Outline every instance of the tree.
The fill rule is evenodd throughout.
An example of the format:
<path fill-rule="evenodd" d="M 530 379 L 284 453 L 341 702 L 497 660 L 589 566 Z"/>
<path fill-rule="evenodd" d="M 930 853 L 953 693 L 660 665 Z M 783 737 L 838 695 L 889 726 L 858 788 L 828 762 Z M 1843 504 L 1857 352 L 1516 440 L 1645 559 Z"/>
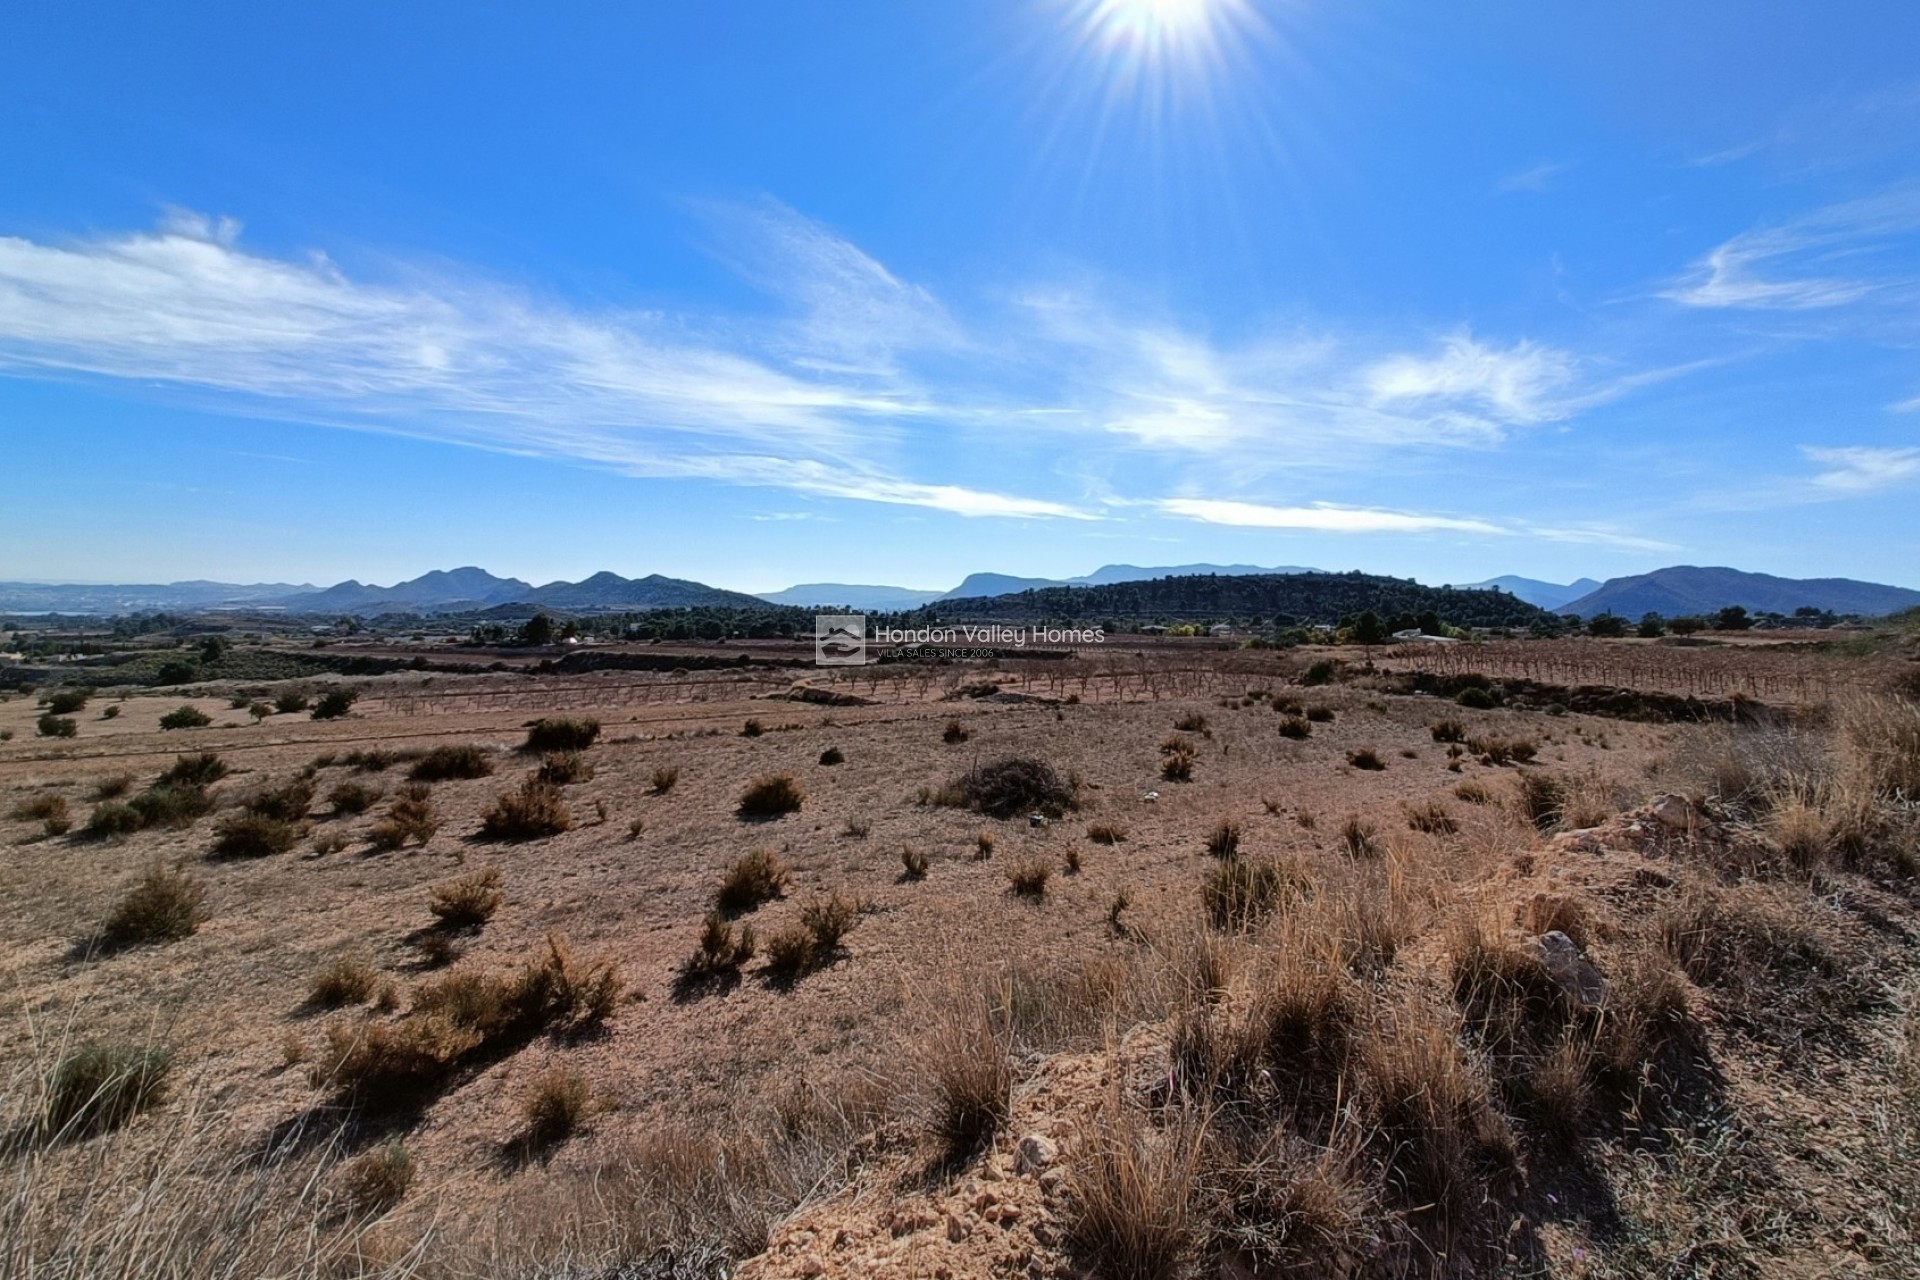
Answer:
<path fill-rule="evenodd" d="M 1691 616 L 1682 616 L 1671 619 L 1668 625 L 1669 631 L 1678 636 L 1690 636 L 1704 629 L 1706 624 L 1703 619 Z"/>
<path fill-rule="evenodd" d="M 519 638 L 522 643 L 531 646 L 544 646 L 552 643 L 554 639 L 554 627 L 551 618 L 543 614 L 536 614 L 523 626 Z"/>
<path fill-rule="evenodd" d="M 1626 620 L 1608 612 L 1599 614 L 1589 620 L 1587 628 L 1590 634 L 1596 637 L 1611 638 L 1623 637 L 1626 633 L 1627 625 Z"/>
<path fill-rule="evenodd" d="M 1437 613 L 1431 610 L 1420 612 L 1417 621 L 1417 625 L 1422 634 L 1435 635 L 1441 635 L 1443 628 L 1442 623 Z"/>
<path fill-rule="evenodd" d="M 1724 608 L 1714 615 L 1713 624 L 1714 629 L 1729 631 L 1743 631 L 1752 627 L 1752 620 L 1744 607 L 1735 605 Z"/>
<path fill-rule="evenodd" d="M 1643 615 L 1638 625 L 1637 634 L 1642 638 L 1655 638 L 1664 634 L 1666 629 L 1664 621 L 1659 613 L 1651 611 Z"/>
<path fill-rule="evenodd" d="M 1365 610 L 1354 623 L 1352 635 L 1353 641 L 1365 647 L 1371 647 L 1385 642 L 1388 637 L 1386 629 L 1380 618 L 1371 610 Z"/>

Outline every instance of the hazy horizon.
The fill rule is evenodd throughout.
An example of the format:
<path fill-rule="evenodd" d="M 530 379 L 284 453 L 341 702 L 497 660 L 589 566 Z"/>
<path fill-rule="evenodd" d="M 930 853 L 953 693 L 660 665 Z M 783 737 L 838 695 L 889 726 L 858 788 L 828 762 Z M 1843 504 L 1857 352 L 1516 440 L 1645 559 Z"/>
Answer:
<path fill-rule="evenodd" d="M 1913 585 L 1913 501 L 1920 484 L 1920 367 L 1914 359 L 1920 237 L 1920 9 L 1883 3 L 1830 13 L 1727 3 L 1456 13 L 1401 1 L 1342 5 L 1246 0 L 1003 0 L 948 10 L 872 4 L 501 12 L 458 7 L 40 6 L 15 14 L 1 55 L 0 362 L 0 419 L 16 470 L 0 579 L 74 582 L 391 582 L 462 564 L 542 583 L 614 568 L 764 592 L 807 581 L 951 585 L 975 570 L 1067 578 L 1108 563 L 1310 564 L 1436 581 L 1620 577 L 1678 563 Z"/>

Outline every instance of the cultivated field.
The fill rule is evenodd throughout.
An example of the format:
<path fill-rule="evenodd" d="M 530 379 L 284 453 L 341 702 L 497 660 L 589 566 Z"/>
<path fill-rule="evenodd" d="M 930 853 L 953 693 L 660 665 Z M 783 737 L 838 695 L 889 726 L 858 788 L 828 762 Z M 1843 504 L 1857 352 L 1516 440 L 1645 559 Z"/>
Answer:
<path fill-rule="evenodd" d="M 1891 1276 L 1920 1274 L 1920 1022 L 1915 1019 L 1920 709 L 1891 690 L 1913 664 L 1900 657 L 1519 642 L 1426 654 L 1179 649 L 988 666 L 400 674 L 329 683 L 96 694 L 72 712 L 72 737 L 41 736 L 34 696 L 0 708 L 0 1047 L 7 1146 L 0 1265 L 16 1276 Z M 1692 699 L 1682 719 L 1582 714 L 1581 683 Z M 292 706 L 339 686 L 359 696 L 335 719 Z M 204 727 L 161 728 L 184 705 L 204 713 Z"/>

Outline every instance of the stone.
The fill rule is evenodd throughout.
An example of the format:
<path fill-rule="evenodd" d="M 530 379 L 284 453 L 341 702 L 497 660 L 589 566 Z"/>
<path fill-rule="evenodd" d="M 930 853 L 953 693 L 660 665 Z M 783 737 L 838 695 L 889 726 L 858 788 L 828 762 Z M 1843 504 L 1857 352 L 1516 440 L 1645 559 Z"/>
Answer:
<path fill-rule="evenodd" d="M 1047 1168 L 1058 1159 L 1058 1147 L 1052 1140 L 1038 1133 L 1029 1133 L 1017 1143 L 1015 1167 L 1017 1172 L 1024 1173 Z"/>
<path fill-rule="evenodd" d="M 1582 1007 L 1598 1007 L 1605 1002 L 1608 988 L 1605 978 L 1567 934 L 1558 930 L 1551 930 L 1538 938 L 1543 966 L 1556 983 Z"/>

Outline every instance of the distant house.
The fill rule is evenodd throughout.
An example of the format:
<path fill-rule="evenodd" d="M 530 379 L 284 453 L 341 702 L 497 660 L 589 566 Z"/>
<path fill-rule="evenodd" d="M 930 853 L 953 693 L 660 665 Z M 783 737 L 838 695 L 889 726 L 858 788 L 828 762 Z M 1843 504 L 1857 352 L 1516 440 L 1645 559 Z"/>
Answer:
<path fill-rule="evenodd" d="M 1227 637 L 1235 634 L 1234 629 L 1230 626 L 1226 624 L 1215 624 L 1209 628 L 1209 635 L 1216 637 Z"/>

